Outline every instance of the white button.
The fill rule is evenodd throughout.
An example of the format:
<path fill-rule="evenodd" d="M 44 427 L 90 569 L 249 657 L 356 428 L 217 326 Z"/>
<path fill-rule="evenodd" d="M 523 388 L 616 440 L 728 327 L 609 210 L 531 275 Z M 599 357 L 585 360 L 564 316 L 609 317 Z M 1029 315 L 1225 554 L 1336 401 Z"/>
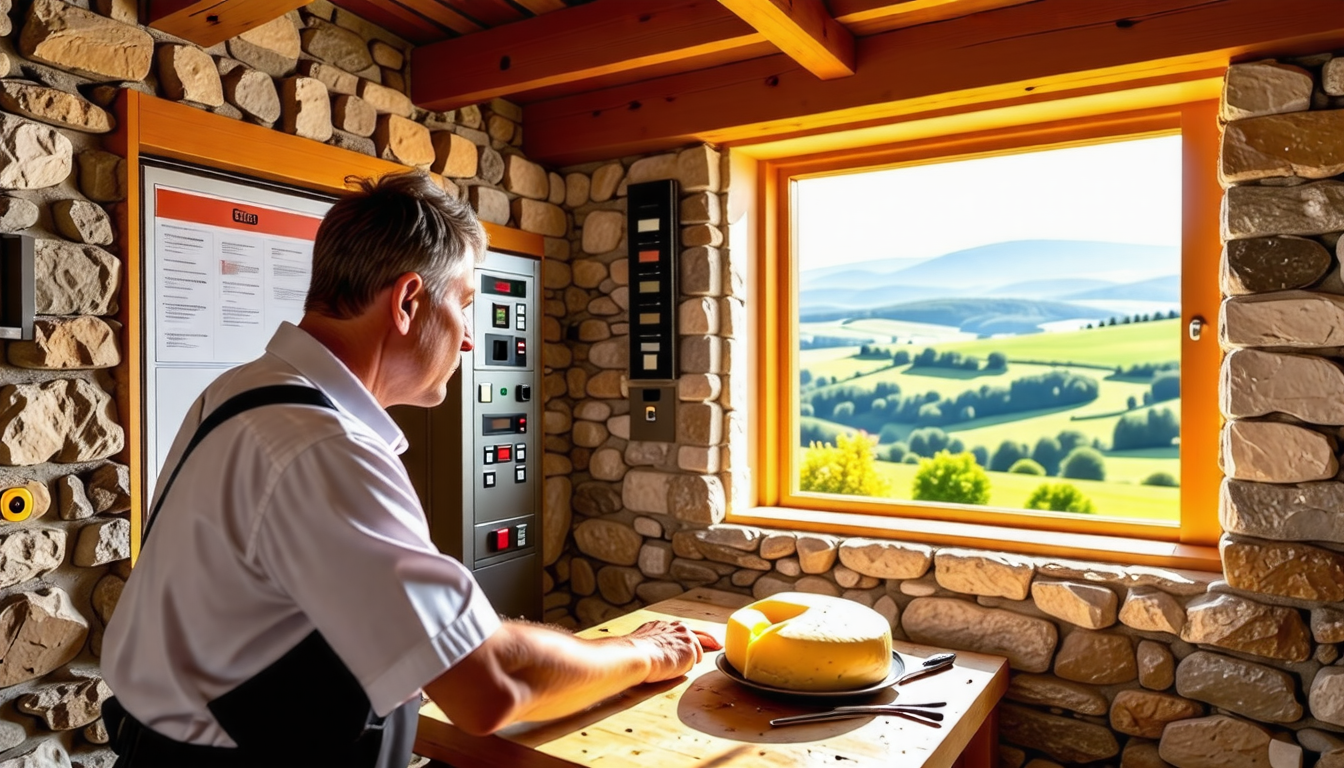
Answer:
<path fill-rule="evenodd" d="M 496 476 L 495 472 L 485 472 L 483 475 L 483 483 L 484 487 L 489 488 L 495 487 L 496 483 Z"/>
<path fill-rule="evenodd" d="M 515 481 L 520 483 L 526 481 L 526 467 L 518 466 L 515 471 Z"/>
<path fill-rule="evenodd" d="M 487 384 L 480 384 L 478 388 L 478 396 L 479 402 L 486 403 L 492 402 L 493 394 L 493 388 L 491 384 L 485 383 Z"/>

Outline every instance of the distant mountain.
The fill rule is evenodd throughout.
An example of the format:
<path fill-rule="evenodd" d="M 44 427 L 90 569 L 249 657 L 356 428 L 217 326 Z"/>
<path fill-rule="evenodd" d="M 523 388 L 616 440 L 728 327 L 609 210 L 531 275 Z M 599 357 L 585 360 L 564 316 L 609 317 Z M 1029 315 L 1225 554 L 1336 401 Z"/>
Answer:
<path fill-rule="evenodd" d="M 1003 286 L 984 292 L 985 296 L 995 296 L 1040 299 L 1062 299 L 1078 293 L 1115 286 L 1113 282 L 1103 280 L 1064 278 L 1060 279 L 1024 281 Z"/>
<path fill-rule="evenodd" d="M 1066 320 L 1101 320 L 1108 316 L 1103 309 L 1056 301 L 1040 301 L 1011 298 L 975 298 L 938 299 L 901 303 L 879 308 L 815 312 L 800 311 L 800 319 L 805 322 L 822 322 L 843 319 L 878 318 L 952 326 L 964 331 L 983 335 L 1032 333 L 1039 331 L 1042 324 Z"/>
<path fill-rule="evenodd" d="M 957 251 L 891 271 L 884 268 L 902 260 L 867 262 L 810 270 L 800 274 L 800 287 L 804 292 L 824 288 L 857 292 L 899 287 L 907 291 L 917 287 L 940 289 L 943 295 L 964 296 L 1004 295 L 1004 288 L 1044 281 L 1048 283 L 1071 280 L 1131 284 L 1170 275 L 1180 264 L 1178 247 L 1174 247 L 1078 240 L 1023 240 L 997 243 Z M 1101 285 L 1084 283 L 1073 292 L 1105 288 Z M 807 311 L 809 302 L 803 301 L 802 308 Z"/>
<path fill-rule="evenodd" d="M 934 289 L 918 286 L 890 286 L 857 290 L 842 288 L 822 288 L 814 290 L 809 287 L 800 292 L 800 306 L 810 311 L 816 311 L 828 306 L 836 308 L 869 308 L 885 306 L 900 302 L 947 297 L 949 291 L 942 289 Z"/>
<path fill-rule="evenodd" d="M 1181 279 L 1179 275 L 1168 275 L 1162 277 L 1119 285 L 1082 291 L 1058 297 L 1067 300 L 1134 300 L 1172 302 L 1179 304 L 1181 297 Z"/>

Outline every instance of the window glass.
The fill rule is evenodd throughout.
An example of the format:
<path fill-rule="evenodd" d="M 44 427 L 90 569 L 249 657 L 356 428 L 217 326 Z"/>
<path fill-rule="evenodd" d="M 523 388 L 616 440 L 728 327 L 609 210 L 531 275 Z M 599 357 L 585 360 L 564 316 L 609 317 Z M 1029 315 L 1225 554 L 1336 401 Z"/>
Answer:
<path fill-rule="evenodd" d="M 793 384 L 798 430 L 791 473 L 798 494 L 845 494 L 917 503 L 952 504 L 1175 523 L 1180 519 L 1181 138 L 1166 136 L 801 179 L 794 182 L 797 377 Z"/>

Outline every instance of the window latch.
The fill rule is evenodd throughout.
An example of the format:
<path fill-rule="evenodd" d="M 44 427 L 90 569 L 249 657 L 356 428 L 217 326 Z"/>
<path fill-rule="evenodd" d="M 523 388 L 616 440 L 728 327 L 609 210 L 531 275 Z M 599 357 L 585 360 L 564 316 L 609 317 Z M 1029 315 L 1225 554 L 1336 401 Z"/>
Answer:
<path fill-rule="evenodd" d="M 1189 338 L 1193 341 L 1199 341 L 1201 337 L 1203 329 L 1207 322 L 1200 316 L 1195 316 L 1189 321 L 1188 330 Z"/>

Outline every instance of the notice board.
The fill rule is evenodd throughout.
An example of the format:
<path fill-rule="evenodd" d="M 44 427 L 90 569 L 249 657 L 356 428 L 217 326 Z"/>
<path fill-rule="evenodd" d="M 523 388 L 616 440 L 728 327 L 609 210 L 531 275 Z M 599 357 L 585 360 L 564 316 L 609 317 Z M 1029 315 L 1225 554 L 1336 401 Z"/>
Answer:
<path fill-rule="evenodd" d="M 144 340 L 145 488 L 152 489 L 183 418 L 196 398 L 220 373 L 261 356 L 269 339 L 282 322 L 299 322 L 311 274 L 312 245 L 319 222 L 334 200 L 302 191 L 184 166 L 142 163 Z"/>

